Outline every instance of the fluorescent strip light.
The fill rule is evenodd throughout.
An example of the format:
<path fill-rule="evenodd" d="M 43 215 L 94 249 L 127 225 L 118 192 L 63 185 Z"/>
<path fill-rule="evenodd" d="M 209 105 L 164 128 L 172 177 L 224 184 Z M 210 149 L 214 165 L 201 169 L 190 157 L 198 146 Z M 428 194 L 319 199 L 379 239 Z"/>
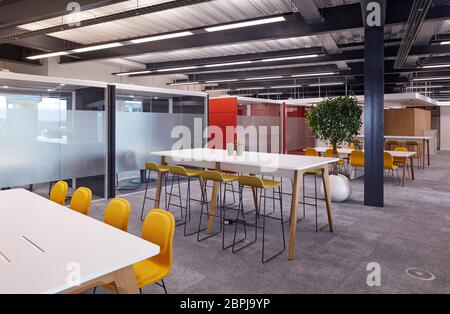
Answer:
<path fill-rule="evenodd" d="M 189 85 L 193 85 L 200 84 L 200 82 L 184 82 L 182 83 L 172 83 L 168 85 L 173 86 L 178 86 Z"/>
<path fill-rule="evenodd" d="M 205 31 L 210 32 L 214 32 L 233 29 L 248 27 L 260 25 L 273 23 L 286 21 L 285 17 L 279 16 L 281 17 L 278 17 L 263 19 L 245 22 L 236 23 L 219 26 L 213 27 L 205 28 Z"/>
<path fill-rule="evenodd" d="M 221 80 L 209 81 L 204 82 L 206 83 L 219 83 L 232 82 L 236 82 L 240 80 L 238 79 L 229 79 L 225 80 Z"/>
<path fill-rule="evenodd" d="M 10 88 L 9 87 L 5 85 L 6 86 L 2 86 L 2 88 L 6 89 Z"/>
<path fill-rule="evenodd" d="M 230 89 L 212 89 L 208 90 L 204 90 L 207 92 L 227 92 L 232 90 Z"/>
<path fill-rule="evenodd" d="M 54 57 L 58 56 L 67 55 L 70 53 L 66 51 L 61 51 L 59 52 L 55 52 L 43 54 L 31 56 L 28 56 L 27 59 L 31 60 L 35 60 L 40 59 Z"/>
<path fill-rule="evenodd" d="M 154 36 L 136 39 L 131 40 L 132 43 L 136 44 L 140 43 L 158 41 L 168 39 L 183 37 L 193 35 L 193 33 L 189 31 L 185 31 L 187 32 L 181 32 L 169 34 L 161 35 Z"/>
<path fill-rule="evenodd" d="M 276 79 L 280 79 L 284 77 L 282 76 L 273 76 L 271 77 L 258 77 L 248 78 L 244 79 L 247 81 L 256 80 L 265 80 Z"/>
<path fill-rule="evenodd" d="M 337 82 L 335 83 L 325 83 L 313 84 L 309 84 L 310 87 L 314 87 L 327 86 L 335 86 L 344 85 L 344 83 L 342 82 Z"/>
<path fill-rule="evenodd" d="M 444 41 L 439 44 L 441 45 L 450 45 L 450 41 Z"/>
<path fill-rule="evenodd" d="M 425 65 L 421 67 L 423 68 L 439 68 L 446 67 L 450 67 L 450 64 L 444 64 L 440 65 Z"/>
<path fill-rule="evenodd" d="M 318 76 L 333 75 L 336 73 L 332 72 L 324 72 L 320 73 L 311 73 L 305 74 L 293 75 L 290 77 L 303 77 Z"/>
<path fill-rule="evenodd" d="M 270 96 L 281 95 L 284 93 L 258 93 L 258 95 L 263 96 Z"/>
<path fill-rule="evenodd" d="M 156 71 L 158 72 L 163 72 L 178 71 L 194 69 L 199 68 L 196 66 L 189 66 L 187 67 L 172 68 L 166 69 L 160 69 Z"/>
<path fill-rule="evenodd" d="M 117 73 L 113 75 L 120 76 L 125 76 L 132 75 L 145 74 L 152 73 L 152 71 L 148 70 L 142 70 L 144 71 L 139 71 L 129 72 Z"/>
<path fill-rule="evenodd" d="M 430 77 L 428 78 L 414 78 L 413 81 L 425 81 L 442 80 L 450 80 L 450 77 Z"/>
<path fill-rule="evenodd" d="M 272 89 L 278 89 L 289 88 L 293 88 L 302 87 L 302 85 L 283 85 L 281 86 L 274 86 L 269 88 Z"/>
<path fill-rule="evenodd" d="M 100 45 L 86 47 L 75 49 L 74 48 L 73 52 L 78 53 L 87 52 L 92 51 L 105 49 L 112 48 L 116 47 L 123 46 L 123 44 L 118 42 L 116 43 L 112 43 Z"/>
<path fill-rule="evenodd" d="M 294 60 L 301 59 L 318 57 L 320 55 L 316 54 L 312 54 L 308 55 L 304 55 L 287 57 L 283 57 L 266 59 L 260 60 L 263 62 L 274 62 L 281 61 Z"/>
<path fill-rule="evenodd" d="M 441 85 L 431 85 L 427 86 L 425 85 L 423 86 L 418 86 L 406 87 L 406 89 L 427 89 L 438 88 L 442 88 L 445 86 Z"/>
<path fill-rule="evenodd" d="M 264 88 L 266 87 L 250 87 L 246 88 L 242 88 L 236 89 L 238 91 L 255 90 L 266 89 Z"/>
<path fill-rule="evenodd" d="M 207 68 L 216 67 L 228 66 L 237 65 L 250 64 L 254 62 L 252 61 L 243 61 L 241 62 L 233 62 L 229 63 L 215 64 L 211 64 L 203 66 L 205 67 L 209 67 Z"/>

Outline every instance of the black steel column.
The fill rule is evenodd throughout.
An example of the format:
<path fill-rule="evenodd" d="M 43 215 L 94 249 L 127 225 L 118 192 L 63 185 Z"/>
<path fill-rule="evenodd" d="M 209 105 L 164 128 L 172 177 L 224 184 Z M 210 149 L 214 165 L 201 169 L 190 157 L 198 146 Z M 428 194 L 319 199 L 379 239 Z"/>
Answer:
<path fill-rule="evenodd" d="M 365 171 L 364 204 L 368 206 L 384 207 L 384 20 L 386 5 L 385 0 L 371 1 L 366 0 L 362 2 L 363 16 L 365 23 L 365 90 L 365 142 L 364 146 L 365 152 Z"/>
<path fill-rule="evenodd" d="M 108 85 L 107 88 L 107 105 L 106 103 L 108 132 L 107 134 L 108 138 L 107 159 L 107 172 L 106 176 L 107 180 L 107 194 L 106 196 L 108 199 L 116 197 L 116 145 L 116 89 L 115 85 Z"/>

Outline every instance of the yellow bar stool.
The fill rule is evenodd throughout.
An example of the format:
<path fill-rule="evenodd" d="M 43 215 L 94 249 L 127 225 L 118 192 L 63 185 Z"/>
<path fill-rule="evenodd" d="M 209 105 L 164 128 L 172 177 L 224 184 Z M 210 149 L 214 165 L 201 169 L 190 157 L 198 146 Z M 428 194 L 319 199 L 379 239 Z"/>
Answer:
<path fill-rule="evenodd" d="M 59 181 L 51 188 L 50 192 L 49 199 L 54 202 L 60 205 L 64 206 L 68 191 L 69 188 L 67 182 L 63 181 Z"/>
<path fill-rule="evenodd" d="M 305 173 L 303 177 L 303 202 L 300 203 L 303 205 L 303 217 L 298 220 L 298 222 L 303 221 L 306 217 L 306 206 L 310 206 L 315 208 L 316 233 L 319 231 L 318 224 L 318 206 L 317 179 L 321 174 L 320 169 L 315 171 L 310 171 Z M 315 192 L 314 196 L 309 196 L 306 194 L 305 179 L 306 176 L 310 176 L 314 177 L 314 182 Z M 319 154 L 315 148 L 305 148 L 305 156 L 314 157 L 319 157 Z M 308 200 L 314 200 L 314 203 L 309 203 Z"/>
<path fill-rule="evenodd" d="M 210 214 L 209 210 L 209 206 L 208 202 L 203 202 L 202 201 L 198 230 L 197 239 L 199 242 L 205 240 L 214 236 L 222 232 L 222 249 L 230 248 L 233 244 L 225 245 L 225 222 L 228 221 L 226 215 L 226 210 L 231 209 L 236 209 L 226 203 L 227 192 L 231 192 L 234 194 L 234 189 L 232 190 L 227 189 L 227 185 L 231 184 L 238 181 L 238 176 L 224 173 L 217 171 L 210 170 L 206 170 L 202 172 L 201 176 L 204 186 L 204 191 L 206 191 L 207 183 L 212 182 L 219 183 L 219 191 L 218 195 L 217 208 L 220 214 L 218 215 L 214 214 Z M 219 231 L 209 235 L 201 237 L 201 232 L 207 229 L 207 227 L 202 229 L 202 222 L 204 216 L 208 216 L 208 222 L 211 217 L 220 217 L 220 227 Z M 206 211 L 204 211 L 206 206 Z M 205 207 L 204 205 L 206 203 Z"/>
<path fill-rule="evenodd" d="M 197 233 L 198 230 L 187 232 L 187 226 L 191 220 L 191 201 L 195 201 L 201 203 L 203 203 L 205 199 L 204 195 L 203 186 L 200 177 L 203 170 L 197 169 L 188 169 L 182 166 L 170 166 L 169 170 L 172 175 L 171 186 L 169 194 L 168 205 L 167 209 L 170 211 L 171 206 L 175 207 L 180 209 L 180 218 L 175 222 L 180 222 L 177 226 L 184 225 L 184 235 L 189 236 Z M 201 193 L 201 200 L 195 199 L 191 197 L 191 184 L 193 179 L 198 179 L 200 187 Z M 181 182 L 180 178 L 187 179 L 187 185 L 186 202 L 183 206 L 183 198 L 181 190 Z M 177 182 L 178 194 L 173 194 L 173 190 L 175 183 L 175 179 Z M 172 203 L 172 197 L 179 199 L 179 203 Z"/>
<path fill-rule="evenodd" d="M 403 157 L 394 157 L 393 161 L 395 165 L 399 165 L 403 167 L 406 167 L 407 173 L 409 177 L 409 167 L 407 162 L 407 158 Z M 394 149 L 396 150 L 394 151 L 401 152 L 408 152 L 408 149 L 405 147 L 398 147 Z"/>
<path fill-rule="evenodd" d="M 325 157 L 330 158 L 340 158 L 339 154 L 334 154 L 333 150 L 334 149 L 330 148 L 326 150 Z M 345 160 L 341 159 L 339 159 L 338 163 L 337 161 L 338 168 L 340 172 L 346 172 L 345 166 L 346 164 Z M 344 169 L 344 171 L 342 171 L 342 166 Z"/>
<path fill-rule="evenodd" d="M 258 229 L 262 228 L 263 233 L 262 240 L 262 252 L 261 259 L 263 264 L 273 259 L 283 253 L 286 247 L 285 241 L 282 194 L 281 188 L 282 184 L 281 182 L 270 180 L 264 180 L 258 177 L 241 175 L 238 180 L 239 182 L 239 205 L 237 213 L 234 235 L 233 239 L 232 252 L 235 253 L 253 244 L 257 241 L 258 233 Z M 266 221 L 266 218 L 279 221 L 281 225 L 282 240 L 283 244 L 283 249 L 268 258 L 265 258 Z M 258 210 L 254 210 L 246 213 L 244 212 L 243 197 L 243 193 L 244 187 L 250 187 L 261 191 L 262 198 L 259 201 Z M 280 209 L 280 218 L 274 217 L 271 215 L 267 215 L 266 208 L 266 200 L 272 198 L 267 196 L 267 191 L 272 189 L 278 189 Z M 238 248 L 235 245 L 246 240 L 247 236 L 246 226 L 254 226 L 254 240 Z M 236 241 L 238 225 L 240 224 L 244 225 L 244 237 L 238 241 Z M 247 222 L 246 216 L 253 212 L 255 213 L 255 222 L 254 224 Z M 261 228 L 258 224 L 258 219 L 262 217 L 263 222 Z M 240 216 L 242 216 L 242 220 L 240 220 Z M 263 201 L 263 206 L 260 205 Z M 261 208 L 263 212 L 261 214 Z"/>
<path fill-rule="evenodd" d="M 88 188 L 84 187 L 80 187 L 73 193 L 72 198 L 70 203 L 70 207 L 71 209 L 80 213 L 87 216 L 89 215 L 89 211 L 92 198 L 92 191 Z"/>
<path fill-rule="evenodd" d="M 386 140 L 385 146 L 386 144 L 386 149 L 390 151 L 393 151 L 395 148 L 400 146 L 400 143 L 398 141 L 392 140 L 388 140 L 387 142 Z"/>
<path fill-rule="evenodd" d="M 416 152 L 417 154 L 417 155 L 413 157 L 416 159 L 418 159 L 419 162 L 417 163 L 419 166 L 422 165 L 422 156 L 421 145 L 414 141 L 408 141 L 405 143 L 405 147 L 411 152 Z"/>
<path fill-rule="evenodd" d="M 164 183 L 165 203 L 165 209 L 169 208 L 168 207 L 167 196 L 167 183 L 166 185 L 167 180 L 166 176 L 169 172 L 169 166 L 163 165 L 159 165 L 155 163 L 151 162 L 147 162 L 146 164 L 145 162 L 145 169 L 148 173 L 145 192 L 144 197 L 141 213 L 141 221 L 144 221 L 144 213 L 146 200 L 150 200 L 155 201 L 155 199 L 149 196 L 148 195 L 148 190 L 151 178 L 151 173 L 154 172 L 158 174 L 158 175 L 163 174 L 162 179 Z"/>

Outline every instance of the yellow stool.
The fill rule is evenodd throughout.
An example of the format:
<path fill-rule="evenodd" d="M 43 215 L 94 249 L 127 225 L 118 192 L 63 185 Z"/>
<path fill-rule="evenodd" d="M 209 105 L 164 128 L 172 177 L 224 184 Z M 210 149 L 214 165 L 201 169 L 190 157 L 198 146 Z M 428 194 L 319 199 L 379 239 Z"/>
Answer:
<path fill-rule="evenodd" d="M 384 169 L 390 171 L 388 172 L 392 172 L 392 178 L 393 176 L 393 172 L 396 171 L 397 173 L 398 178 L 399 182 L 399 186 L 401 184 L 400 177 L 398 170 L 399 168 L 398 166 L 394 164 L 394 159 L 392 155 L 388 152 L 384 152 Z M 395 181 L 394 184 L 395 186 Z"/>
<path fill-rule="evenodd" d="M 261 257 L 262 263 L 266 263 L 284 252 L 286 247 L 285 240 L 283 214 L 282 193 L 281 187 L 283 183 L 272 180 L 264 180 L 255 176 L 239 176 L 239 207 L 237 213 L 234 236 L 233 240 L 232 251 L 234 253 L 243 249 L 253 244 L 257 241 L 258 229 L 260 228 L 258 225 L 258 220 L 259 216 L 262 216 L 263 222 L 262 228 L 263 232 L 262 247 L 262 255 Z M 271 218 L 269 219 L 280 221 L 283 241 L 283 249 L 270 257 L 266 259 L 265 256 L 265 242 L 266 222 L 266 218 Z M 253 211 L 245 213 L 243 203 L 243 191 L 244 187 L 250 187 L 261 191 L 262 198 L 260 198 L 258 207 Z M 266 200 L 272 197 L 267 197 L 266 191 L 273 189 L 278 189 L 279 200 L 280 204 L 280 218 L 276 218 L 266 214 Z M 246 225 L 254 226 L 255 230 L 255 235 L 254 240 L 236 249 L 236 244 L 244 241 L 247 237 Z M 236 241 L 238 224 L 244 225 L 244 237 L 238 241 Z M 245 216 L 252 212 L 255 212 L 255 223 L 253 224 L 248 223 Z M 261 207 L 262 200 L 264 200 L 264 205 Z M 264 209 L 262 215 L 260 209 Z M 242 220 L 238 220 L 241 214 Z"/>
<path fill-rule="evenodd" d="M 356 177 L 358 168 L 361 167 L 365 168 L 365 159 L 364 152 L 359 150 L 355 150 L 351 152 L 350 159 L 351 172 L 355 171 L 355 179 Z M 350 172 L 350 176 L 351 178 L 351 174 Z"/>
<path fill-rule="evenodd" d="M 145 168 L 146 172 L 148 171 L 146 186 L 143 203 L 141 211 L 141 221 L 144 221 L 144 216 L 145 204 L 147 199 L 150 200 L 157 201 L 153 198 L 148 196 L 148 190 L 150 182 L 151 174 L 153 172 L 157 173 L 162 178 L 160 179 L 164 181 L 165 201 L 165 209 L 169 208 L 168 207 L 167 200 L 167 186 L 166 182 L 167 180 L 166 176 L 169 172 L 169 166 L 163 165 L 159 165 L 155 163 L 151 162 L 147 162 L 146 164 L 145 162 Z"/>
<path fill-rule="evenodd" d="M 218 197 L 217 208 L 220 212 L 219 216 L 215 214 L 210 214 L 209 210 L 209 206 L 208 202 L 203 202 L 202 201 L 198 230 L 197 239 L 199 242 L 207 239 L 220 233 L 222 233 L 222 248 L 225 249 L 232 245 L 225 246 L 225 232 L 226 210 L 233 208 L 226 205 L 226 197 L 227 191 L 231 191 L 226 188 L 227 185 L 237 181 L 238 181 L 238 176 L 224 173 L 214 170 L 206 170 L 202 172 L 201 176 L 204 186 L 204 191 L 206 191 L 208 181 L 219 184 L 219 190 Z M 202 219 L 205 214 L 208 218 L 208 223 L 209 225 L 211 217 L 220 217 L 220 230 L 215 233 L 202 238 L 200 236 L 201 232 L 208 228 L 201 229 Z M 204 203 L 206 203 L 206 214 L 204 211 Z M 232 192 L 234 193 L 234 189 Z"/>
<path fill-rule="evenodd" d="M 422 165 L 426 161 L 422 160 L 422 147 L 417 142 L 413 141 L 409 141 L 405 143 L 405 147 L 409 150 L 408 151 L 415 152 L 418 154 L 413 158 L 418 159 L 419 163 L 418 161 L 419 166 Z"/>
<path fill-rule="evenodd" d="M 199 169 L 188 169 L 182 166 L 170 166 L 169 170 L 172 175 L 171 188 L 169 193 L 168 206 L 167 210 L 170 210 L 171 205 L 180 209 L 181 217 L 177 222 L 182 221 L 177 226 L 184 225 L 184 235 L 189 236 L 197 233 L 197 230 L 188 233 L 187 226 L 191 220 L 191 200 L 203 203 L 205 200 L 203 188 L 200 177 L 203 171 Z M 201 200 L 191 198 L 191 183 L 193 179 L 198 179 L 199 181 L 201 192 Z M 187 188 L 186 203 L 187 204 L 183 205 L 183 199 L 181 189 L 180 177 L 181 178 L 187 179 Z M 178 194 L 173 194 L 173 189 L 175 184 L 175 180 L 177 180 L 178 190 Z M 177 204 L 171 202 L 173 196 L 179 199 L 179 203 Z M 183 209 L 185 212 L 183 215 Z"/>

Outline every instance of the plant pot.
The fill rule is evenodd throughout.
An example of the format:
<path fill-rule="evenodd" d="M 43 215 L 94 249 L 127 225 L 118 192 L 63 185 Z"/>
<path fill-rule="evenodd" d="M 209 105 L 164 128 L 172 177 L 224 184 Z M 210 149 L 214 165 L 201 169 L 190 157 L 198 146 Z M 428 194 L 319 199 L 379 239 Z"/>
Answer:
<path fill-rule="evenodd" d="M 332 202 L 339 203 L 344 202 L 352 195 L 352 191 L 349 179 L 343 175 L 330 175 L 329 177 L 330 185 L 330 189 Z M 324 188 L 322 183 L 320 190 L 321 196 L 324 197 Z"/>

